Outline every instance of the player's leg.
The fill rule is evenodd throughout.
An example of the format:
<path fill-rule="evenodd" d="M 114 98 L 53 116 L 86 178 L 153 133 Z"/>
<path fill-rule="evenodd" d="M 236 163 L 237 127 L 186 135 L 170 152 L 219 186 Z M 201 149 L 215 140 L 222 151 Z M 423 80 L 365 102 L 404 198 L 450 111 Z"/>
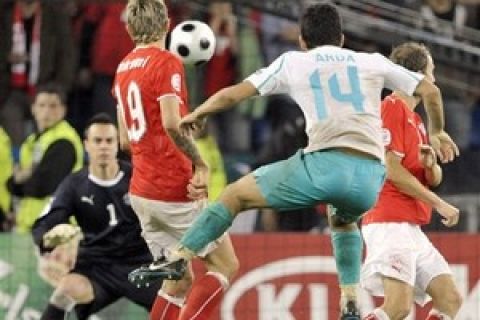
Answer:
<path fill-rule="evenodd" d="M 362 268 L 361 279 L 362 287 L 368 291 L 371 295 L 376 296 L 384 297 L 384 302 L 382 306 L 374 310 L 367 318 L 372 320 L 403 319 L 409 312 L 412 306 L 414 299 L 414 287 L 416 284 L 416 279 L 417 261 L 420 259 L 418 250 L 414 249 L 418 247 L 417 238 L 413 236 L 415 232 L 416 227 L 406 223 L 375 223 L 363 226 L 362 231 L 366 246 L 367 255 Z M 424 298 L 416 301 L 423 302 L 425 297 L 423 295 L 415 298 Z"/>
<path fill-rule="evenodd" d="M 402 320 L 407 317 L 413 304 L 413 294 L 414 290 L 412 286 L 398 279 L 383 277 L 384 301 L 381 307 L 373 311 L 373 314 L 380 320 Z"/>
<path fill-rule="evenodd" d="M 432 297 L 433 303 L 432 309 L 427 318 L 429 320 L 449 320 L 454 319 L 460 308 L 462 303 L 462 298 L 450 274 L 443 274 L 434 278 L 429 284 L 426 291 Z"/>
<path fill-rule="evenodd" d="M 192 226 L 183 236 L 177 251 L 177 256 L 184 259 L 190 259 L 209 243 L 222 236 L 231 225 L 235 216 L 240 212 L 253 208 L 271 207 L 288 209 L 288 207 L 297 208 L 306 202 L 302 194 L 297 201 L 287 201 L 299 194 L 298 184 L 302 185 L 302 182 L 309 183 L 303 163 L 302 151 L 298 153 L 286 160 L 273 163 L 259 168 L 226 187 L 219 200 L 203 210 Z M 309 197 L 308 201 L 315 204 L 315 198 Z M 296 181 L 297 185 L 293 186 L 291 181 Z"/>
<path fill-rule="evenodd" d="M 149 287 L 163 278 L 163 273 L 156 267 L 166 261 L 165 254 L 167 254 L 168 248 L 174 247 L 185 230 L 185 225 L 190 225 L 197 212 L 197 208 L 196 203 L 170 203 L 146 199 L 135 196 L 131 196 L 131 202 L 133 207 L 139 218 L 142 228 L 142 234 L 146 241 L 152 255 L 156 261 L 152 264 L 140 267 L 131 272 L 128 276 L 129 281 L 133 283 L 138 287 Z M 183 306 L 186 294 L 190 287 L 192 282 L 193 274 L 190 264 L 184 265 L 182 263 L 181 269 L 169 280 L 164 281 L 161 289 L 156 296 L 150 314 L 150 319 L 155 320 L 177 320 L 181 307 Z"/>
<path fill-rule="evenodd" d="M 425 234 L 417 227 L 415 237 L 416 245 L 421 249 L 417 264 L 417 277 L 415 286 L 419 288 L 433 299 L 433 308 L 428 318 L 432 320 L 441 319 L 454 319 L 462 303 L 462 299 L 456 286 L 453 280 L 452 273 L 446 260 L 434 246 Z M 421 304 L 425 301 L 420 301 L 415 297 L 416 301 Z"/>
<path fill-rule="evenodd" d="M 184 235 L 180 241 L 178 249 L 173 255 L 179 258 L 190 260 L 201 250 L 207 245 L 222 236 L 232 224 L 235 217 L 238 213 L 248 209 L 268 206 L 257 184 L 253 174 L 248 174 L 232 184 L 228 185 L 220 197 L 219 200 L 205 208 Z"/>
<path fill-rule="evenodd" d="M 331 179 L 328 186 L 332 193 L 329 197 L 334 205 L 328 205 L 329 224 L 331 229 L 331 240 L 336 263 L 341 294 L 340 303 L 341 319 L 350 320 L 360 319 L 357 300 L 357 291 L 360 278 L 361 263 L 363 252 L 363 240 L 357 225 L 357 222 L 361 217 L 376 201 L 378 194 L 383 183 L 384 167 L 377 161 L 360 156 L 346 154 L 342 152 L 335 152 L 330 154 L 331 160 L 340 164 L 336 170 L 342 170 L 334 174 L 342 179 Z"/>
<path fill-rule="evenodd" d="M 187 292 L 191 286 L 193 274 L 190 267 L 187 269 L 190 270 L 185 273 L 184 278 L 178 281 L 165 280 L 161 288 L 158 292 L 150 312 L 150 320 L 177 320 L 181 309 L 184 303 Z"/>
<path fill-rule="evenodd" d="M 347 222 L 342 219 L 331 205 L 329 205 L 327 211 L 331 233 L 331 238 L 334 256 L 335 258 L 341 295 L 340 299 L 341 319 L 359 319 L 360 315 L 357 304 L 357 289 L 360 279 L 360 273 L 363 248 L 363 240 L 357 226 L 356 222 Z"/>
<path fill-rule="evenodd" d="M 88 278 L 83 275 L 75 273 L 70 273 L 63 277 L 59 284 L 50 297 L 48 306 L 42 315 L 41 320 L 63 320 L 66 312 L 72 311 L 77 304 L 86 304 L 92 302 L 94 298 L 94 290 L 92 285 Z"/>
<path fill-rule="evenodd" d="M 228 287 L 231 280 L 239 269 L 239 263 L 234 251 L 229 235 L 225 235 L 219 245 L 203 259 L 206 265 L 208 272 L 194 281 L 185 305 L 181 312 L 179 319 L 184 320 L 194 319 L 199 320 L 205 320 L 210 319 L 210 315 L 220 302 L 223 297 L 224 292 Z"/>

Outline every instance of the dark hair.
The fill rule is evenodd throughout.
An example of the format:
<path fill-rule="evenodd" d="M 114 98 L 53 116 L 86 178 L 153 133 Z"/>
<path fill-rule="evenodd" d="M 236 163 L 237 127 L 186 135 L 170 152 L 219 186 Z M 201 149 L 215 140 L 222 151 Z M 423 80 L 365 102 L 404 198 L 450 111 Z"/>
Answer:
<path fill-rule="evenodd" d="M 300 29 L 301 35 L 306 44 L 308 49 L 310 49 L 324 45 L 331 45 L 340 46 L 342 39 L 342 25 L 341 18 L 336 7 L 332 4 L 327 2 L 310 5 L 303 12 L 300 22 Z"/>
<path fill-rule="evenodd" d="M 392 52 L 390 56 L 391 61 L 404 67 L 412 71 L 419 72 L 425 72 L 426 68 L 428 64 L 428 58 L 430 55 L 428 48 L 424 44 L 413 42 L 407 42 L 393 48 Z"/>
<path fill-rule="evenodd" d="M 54 94 L 58 96 L 62 104 L 62 105 L 66 106 L 66 95 L 65 91 L 63 87 L 55 83 L 46 83 L 44 84 L 38 85 L 36 88 L 35 99 L 39 94 L 43 93 Z"/>
<path fill-rule="evenodd" d="M 89 128 L 93 125 L 96 124 L 107 124 L 112 125 L 116 127 L 116 124 L 110 115 L 104 112 L 95 115 L 90 118 L 87 122 L 84 132 L 84 138 L 87 138 Z"/>

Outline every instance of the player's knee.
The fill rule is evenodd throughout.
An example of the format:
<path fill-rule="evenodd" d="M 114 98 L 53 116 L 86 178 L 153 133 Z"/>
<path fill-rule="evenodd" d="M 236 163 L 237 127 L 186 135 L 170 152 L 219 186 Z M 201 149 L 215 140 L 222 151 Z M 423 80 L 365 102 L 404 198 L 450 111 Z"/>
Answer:
<path fill-rule="evenodd" d="M 384 301 L 384 306 L 383 308 L 385 311 L 389 316 L 391 320 L 404 319 L 409 315 L 411 309 L 412 303 L 413 302 L 408 300 L 410 299 L 389 299 L 386 297 Z"/>
<path fill-rule="evenodd" d="M 244 202 L 242 199 L 243 197 L 241 188 L 239 188 L 238 184 L 234 183 L 227 186 L 221 196 L 221 198 L 222 202 L 227 203 L 233 214 L 234 214 L 243 210 Z"/>
<path fill-rule="evenodd" d="M 332 215 L 329 221 L 332 228 L 332 229 L 336 230 L 345 231 L 352 231 L 358 229 L 356 222 L 348 221 L 337 215 Z"/>
<path fill-rule="evenodd" d="M 91 285 L 88 281 L 89 280 L 81 279 L 71 274 L 64 277 L 60 282 L 55 291 L 57 295 L 61 296 L 65 296 L 71 298 L 77 303 L 88 303 L 92 301 L 94 297 L 93 289 Z"/>
<path fill-rule="evenodd" d="M 397 307 L 390 310 L 386 313 L 389 315 L 390 319 L 391 320 L 402 320 L 406 318 L 409 315 L 411 306 L 406 307 L 406 306 L 402 304 Z"/>
<path fill-rule="evenodd" d="M 434 298 L 434 305 L 438 305 L 440 310 L 446 313 L 451 314 L 456 314 L 462 305 L 463 299 L 462 297 L 456 288 L 449 290 L 445 290 L 442 294 L 437 300 L 441 300 L 436 302 Z"/>

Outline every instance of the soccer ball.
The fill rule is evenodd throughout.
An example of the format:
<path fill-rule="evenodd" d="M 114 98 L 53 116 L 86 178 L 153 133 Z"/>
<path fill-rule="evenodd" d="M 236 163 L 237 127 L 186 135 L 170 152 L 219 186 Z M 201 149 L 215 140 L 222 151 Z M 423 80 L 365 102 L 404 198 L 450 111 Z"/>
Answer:
<path fill-rule="evenodd" d="M 176 26 L 171 33 L 170 40 L 169 50 L 181 58 L 184 64 L 191 65 L 200 65 L 210 60 L 214 53 L 215 49 L 215 35 L 208 25 L 200 21 L 189 20 L 181 23 Z"/>

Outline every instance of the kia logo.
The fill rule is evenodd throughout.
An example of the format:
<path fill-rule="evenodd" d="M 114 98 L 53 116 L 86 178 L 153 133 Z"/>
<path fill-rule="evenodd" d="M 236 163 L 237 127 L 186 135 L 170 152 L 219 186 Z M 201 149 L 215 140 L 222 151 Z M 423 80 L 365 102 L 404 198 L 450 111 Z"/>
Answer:
<path fill-rule="evenodd" d="M 226 293 L 221 306 L 221 319 L 226 320 L 236 320 L 234 313 L 235 306 L 240 298 L 251 289 L 256 287 L 260 284 L 279 278 L 299 274 L 328 273 L 337 274 L 335 260 L 332 256 L 299 256 L 275 261 L 261 266 L 247 273 L 233 283 L 231 287 Z M 293 287 L 290 289 L 294 290 L 297 289 Z M 317 301 L 321 301 L 319 298 Z"/>

